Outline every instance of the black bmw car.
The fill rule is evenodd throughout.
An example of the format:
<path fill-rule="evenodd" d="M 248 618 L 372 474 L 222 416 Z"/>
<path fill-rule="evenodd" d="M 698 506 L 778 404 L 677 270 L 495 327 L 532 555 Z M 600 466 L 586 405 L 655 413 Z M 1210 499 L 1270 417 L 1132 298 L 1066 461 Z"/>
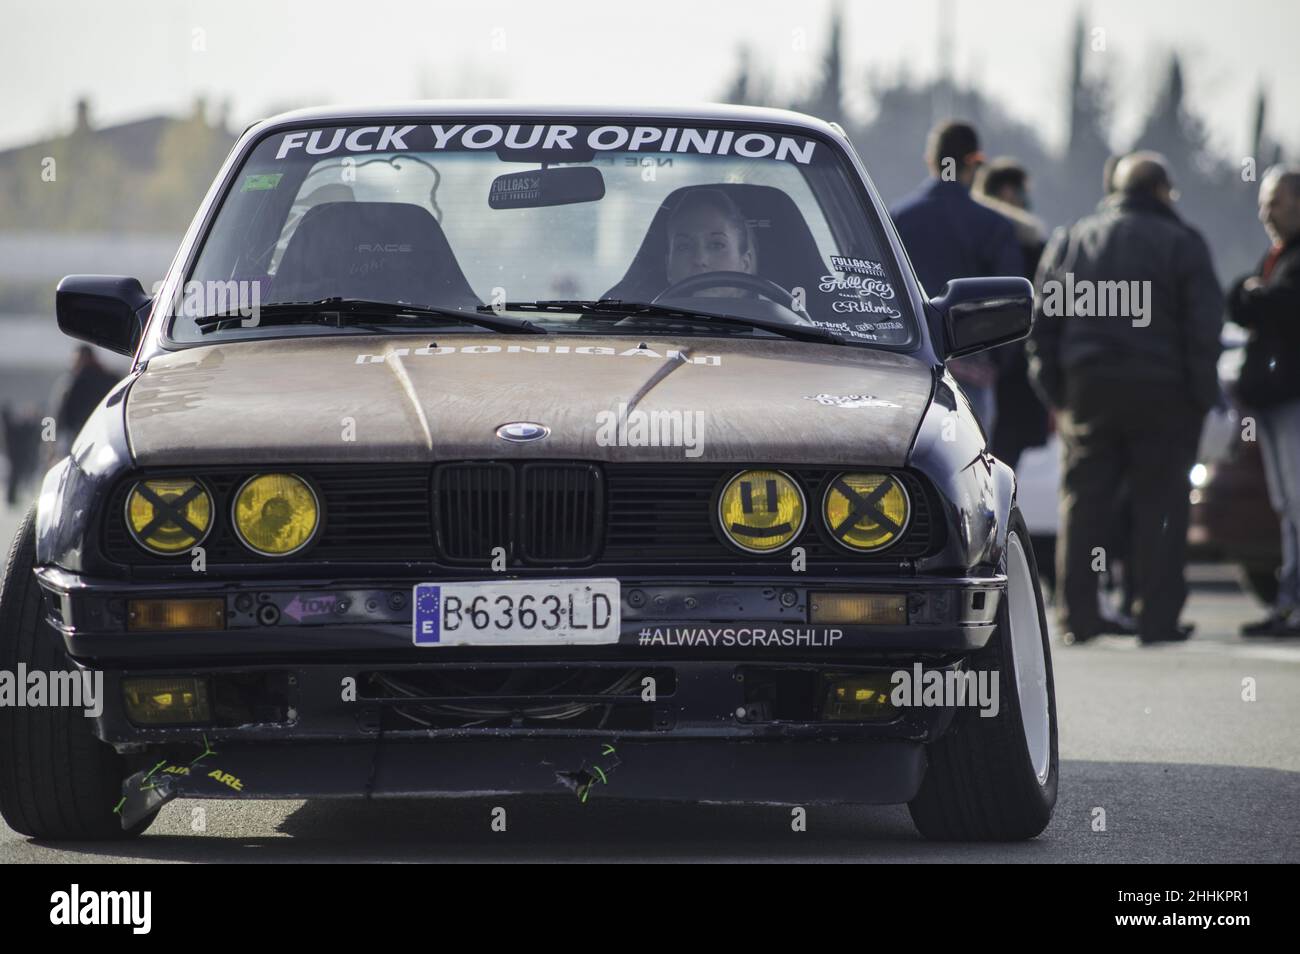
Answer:
<path fill-rule="evenodd" d="M 0 812 L 15 831 L 51 840 L 140 834 L 169 798 L 450 797 L 500 792 L 789 804 L 906 802 L 921 833 L 942 840 L 1034 837 L 1049 821 L 1057 794 L 1057 727 L 1048 639 L 1036 568 L 1009 467 L 995 459 L 945 361 L 1022 337 L 1029 329 L 1033 292 L 1022 278 L 959 280 L 927 302 L 860 158 L 838 127 L 797 113 L 736 107 L 643 111 L 426 102 L 399 108 L 299 111 L 249 127 L 218 174 L 162 284 L 147 293 L 135 279 L 72 275 L 58 286 L 58 323 L 65 333 L 132 357 L 131 373 L 104 400 L 45 484 L 14 545 L 0 597 L 0 669 L 86 674 L 103 687 L 94 713 L 56 704 L 0 708 Z"/>

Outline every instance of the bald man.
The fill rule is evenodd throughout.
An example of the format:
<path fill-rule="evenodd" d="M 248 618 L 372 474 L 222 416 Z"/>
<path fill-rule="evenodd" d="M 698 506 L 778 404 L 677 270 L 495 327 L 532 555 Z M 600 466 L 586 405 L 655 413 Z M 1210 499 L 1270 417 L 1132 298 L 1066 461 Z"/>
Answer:
<path fill-rule="evenodd" d="M 1236 395 L 1256 421 L 1270 500 L 1279 517 L 1283 558 L 1277 599 L 1268 617 L 1242 627 L 1243 636 L 1300 636 L 1300 166 L 1271 168 L 1260 181 L 1259 216 L 1271 245 L 1256 272 L 1237 281 L 1228 294 L 1229 318 L 1250 332 L 1242 367 L 1236 386 Z"/>
<path fill-rule="evenodd" d="M 1107 536 L 1123 486 L 1130 490 L 1132 555 L 1136 569 L 1138 633 L 1143 643 L 1180 641 L 1191 633 L 1178 619 L 1186 599 L 1185 567 L 1190 475 L 1205 414 L 1220 399 L 1216 368 L 1224 303 L 1205 241 L 1174 211 L 1175 194 L 1165 161 L 1156 153 L 1138 152 L 1122 157 L 1115 165 L 1110 193 L 1094 213 L 1053 236 L 1039 266 L 1037 315 L 1028 345 L 1031 376 L 1042 397 L 1056 410 L 1063 457 L 1061 499 L 1062 530 L 1057 539 L 1058 605 L 1068 642 L 1083 642 L 1112 629 L 1098 609 L 1098 574 L 1106 565 Z"/>

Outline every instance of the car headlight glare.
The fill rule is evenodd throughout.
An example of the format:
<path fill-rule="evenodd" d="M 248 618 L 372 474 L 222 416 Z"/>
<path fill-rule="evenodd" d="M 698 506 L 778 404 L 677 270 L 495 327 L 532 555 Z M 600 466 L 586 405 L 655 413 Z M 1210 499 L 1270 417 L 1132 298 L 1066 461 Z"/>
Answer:
<path fill-rule="evenodd" d="M 233 508 L 233 524 L 242 542 L 252 550 L 265 556 L 284 556 L 298 551 L 311 541 L 319 525 L 319 507 L 315 494 L 303 480 L 291 474 L 263 474 L 251 478 L 242 485 L 235 497 Z"/>
<path fill-rule="evenodd" d="M 726 484 L 718 499 L 718 518 L 723 532 L 731 543 L 743 550 L 753 553 L 768 553 L 777 551 L 792 542 L 803 528 L 806 516 L 806 507 L 803 492 L 797 483 L 783 472 L 774 470 L 752 470 L 739 473 Z"/>
<path fill-rule="evenodd" d="M 826 528 L 834 540 L 847 549 L 863 553 L 883 549 L 896 541 L 904 532 L 910 517 L 910 500 L 901 482 L 892 475 L 877 473 L 843 473 L 832 479 L 826 490 L 823 502 L 823 517 Z"/>
<path fill-rule="evenodd" d="M 146 479 L 135 484 L 127 496 L 125 517 L 128 529 L 135 542 L 148 551 L 161 555 L 173 555 L 187 552 L 202 541 L 211 529 L 213 512 L 211 497 L 202 484 L 190 478 Z"/>

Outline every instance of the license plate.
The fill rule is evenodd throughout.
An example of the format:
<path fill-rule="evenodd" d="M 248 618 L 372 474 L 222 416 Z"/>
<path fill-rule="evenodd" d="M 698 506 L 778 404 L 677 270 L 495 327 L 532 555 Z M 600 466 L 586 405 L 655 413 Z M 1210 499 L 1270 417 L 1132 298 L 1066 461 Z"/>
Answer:
<path fill-rule="evenodd" d="M 620 627 L 620 585 L 617 579 L 585 579 L 581 580 L 496 581 L 416 584 L 413 594 L 413 639 L 416 646 L 617 644 Z"/>

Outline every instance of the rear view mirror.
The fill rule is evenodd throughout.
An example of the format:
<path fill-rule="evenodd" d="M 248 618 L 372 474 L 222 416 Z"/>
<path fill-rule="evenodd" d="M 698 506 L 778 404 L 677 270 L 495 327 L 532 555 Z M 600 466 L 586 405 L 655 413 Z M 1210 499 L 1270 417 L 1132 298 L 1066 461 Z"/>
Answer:
<path fill-rule="evenodd" d="M 1033 308 L 1033 287 L 1028 280 L 1019 277 L 958 278 L 949 282 L 942 297 L 931 300 L 930 304 L 941 316 L 945 340 L 944 358 L 960 357 L 1026 337 L 1031 327 Z"/>
<path fill-rule="evenodd" d="M 61 280 L 56 291 L 56 311 L 58 326 L 63 333 L 122 355 L 132 356 L 139 341 L 143 325 L 143 312 L 151 300 L 137 279 L 128 277 L 92 275 L 71 275 Z"/>
<path fill-rule="evenodd" d="M 600 169 L 588 166 L 545 168 L 505 174 L 493 179 L 488 198 L 490 209 L 534 208 L 595 201 L 605 197 L 605 185 Z"/>

